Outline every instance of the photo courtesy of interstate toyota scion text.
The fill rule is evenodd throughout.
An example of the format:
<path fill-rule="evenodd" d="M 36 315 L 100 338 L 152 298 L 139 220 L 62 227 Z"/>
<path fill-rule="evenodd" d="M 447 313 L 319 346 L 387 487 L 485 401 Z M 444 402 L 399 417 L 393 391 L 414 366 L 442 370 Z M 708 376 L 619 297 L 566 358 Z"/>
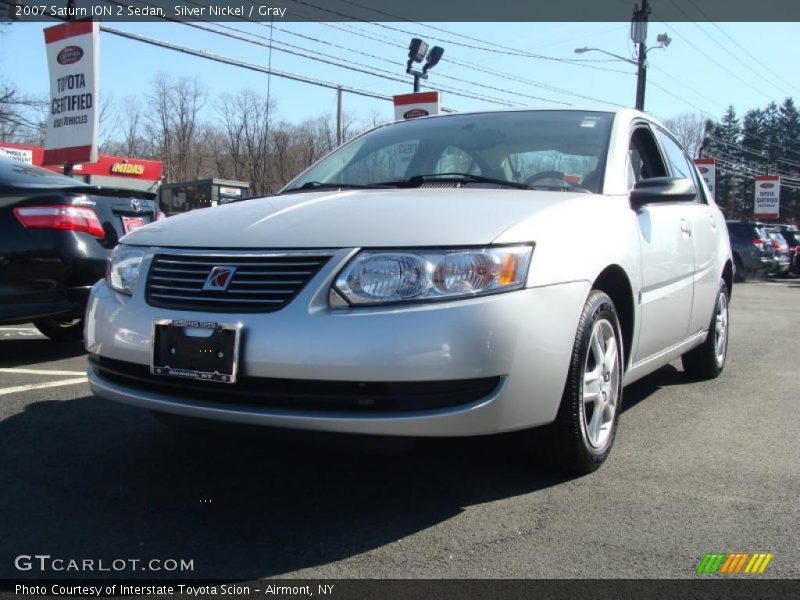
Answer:
<path fill-rule="evenodd" d="M 617 431 L 625 386 L 680 357 L 688 378 L 716 378 L 723 370 L 727 354 L 733 267 L 726 223 L 685 151 L 665 127 L 644 112 L 629 111 L 527 110 L 434 116 L 380 126 L 350 141 L 299 175 L 278 194 L 185 213 L 146 225 L 124 236 L 109 259 L 106 278 L 92 287 L 87 309 L 85 334 L 91 389 L 100 397 L 145 408 L 174 425 L 201 420 L 340 433 L 421 437 L 475 436 L 518 431 L 533 455 L 543 445 L 559 468 L 580 474 L 595 471 L 609 456 Z"/>

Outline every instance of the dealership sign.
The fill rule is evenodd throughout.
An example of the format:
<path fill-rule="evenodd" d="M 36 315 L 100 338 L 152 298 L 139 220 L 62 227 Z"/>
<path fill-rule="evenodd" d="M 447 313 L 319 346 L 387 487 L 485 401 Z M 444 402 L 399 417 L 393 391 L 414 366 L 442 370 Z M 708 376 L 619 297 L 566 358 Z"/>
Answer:
<path fill-rule="evenodd" d="M 440 110 L 440 96 L 439 92 L 419 92 L 417 93 L 398 95 L 393 96 L 396 120 L 406 120 L 426 116 L 439 114 Z"/>
<path fill-rule="evenodd" d="M 754 218 L 771 218 L 775 219 L 779 217 L 780 183 L 780 176 L 762 176 L 755 178 L 755 190 L 754 213 Z"/>
<path fill-rule="evenodd" d="M 6 147 L 0 146 L 0 157 L 6 158 L 28 164 L 33 164 L 33 154 L 32 150 L 21 148 Z"/>
<path fill-rule="evenodd" d="M 45 140 L 43 164 L 48 165 L 75 163 L 96 162 L 98 158 L 97 141 L 98 122 L 99 28 L 98 23 L 93 21 L 72 21 L 44 29 L 50 79 L 50 98 Z"/>
<path fill-rule="evenodd" d="M 715 159 L 711 158 L 696 158 L 694 161 L 699 172 L 706 184 L 712 198 L 715 199 Z"/>

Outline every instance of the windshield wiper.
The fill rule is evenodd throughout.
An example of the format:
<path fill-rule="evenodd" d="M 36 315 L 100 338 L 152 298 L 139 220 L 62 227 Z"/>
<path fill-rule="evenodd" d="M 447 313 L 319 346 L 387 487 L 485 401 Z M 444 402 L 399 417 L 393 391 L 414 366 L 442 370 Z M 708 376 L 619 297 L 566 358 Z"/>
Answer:
<path fill-rule="evenodd" d="M 288 189 L 280 193 L 281 194 L 322 190 L 335 189 L 385 189 L 397 187 L 389 182 L 385 184 L 381 183 L 364 185 L 359 184 L 339 183 L 325 183 L 317 181 L 309 181 L 300 186 Z"/>
<path fill-rule="evenodd" d="M 425 183 L 438 182 L 463 182 L 486 183 L 519 189 L 531 189 L 529 185 L 513 181 L 460 172 L 444 172 L 446 173 L 423 174 L 413 176 L 400 182 L 388 182 L 396 185 L 402 183 L 411 186 L 420 186 Z"/>

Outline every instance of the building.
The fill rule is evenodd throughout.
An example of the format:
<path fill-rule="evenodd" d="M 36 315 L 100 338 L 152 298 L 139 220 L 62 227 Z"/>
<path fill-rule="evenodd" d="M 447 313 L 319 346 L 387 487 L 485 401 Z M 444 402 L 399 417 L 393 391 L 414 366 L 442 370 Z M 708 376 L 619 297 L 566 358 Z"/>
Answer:
<path fill-rule="evenodd" d="M 73 168 L 73 177 L 78 180 L 93 185 L 144 191 L 157 192 L 162 178 L 162 161 L 106 155 L 100 153 L 98 163 L 75 164 Z M 0 157 L 10 158 L 58 172 L 63 172 L 63 165 L 42 165 L 44 148 L 40 147 L 0 142 Z"/>
<path fill-rule="evenodd" d="M 194 181 L 163 184 L 160 189 L 160 206 L 162 211 L 170 215 L 200 208 L 206 208 L 243 199 L 249 197 L 249 184 L 245 182 L 217 179 L 206 179 Z"/>

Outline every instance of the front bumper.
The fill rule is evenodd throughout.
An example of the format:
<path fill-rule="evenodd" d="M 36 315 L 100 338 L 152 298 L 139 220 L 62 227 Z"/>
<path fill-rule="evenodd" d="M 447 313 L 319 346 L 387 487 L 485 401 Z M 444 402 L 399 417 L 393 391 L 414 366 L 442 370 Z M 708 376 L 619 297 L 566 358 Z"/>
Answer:
<path fill-rule="evenodd" d="M 140 285 L 131 299 L 115 293 L 102 281 L 93 287 L 87 311 L 86 338 L 87 351 L 96 356 L 141 366 L 150 364 L 152 321 L 165 318 L 242 322 L 245 331 L 239 372 L 250 378 L 360 383 L 383 382 L 431 382 L 496 378 L 499 384 L 483 397 L 462 404 L 406 411 L 327 410 L 268 406 L 179 394 L 129 382 L 112 381 L 90 366 L 89 381 L 93 391 L 101 397 L 154 410 L 221 421 L 323 431 L 404 436 L 462 436 L 488 434 L 537 426 L 554 420 L 561 399 L 578 319 L 590 286 L 589 282 L 575 282 L 452 302 L 351 309 L 330 309 L 326 303 L 330 282 L 348 256 L 345 252 L 338 254 L 288 306 L 274 313 L 230 314 L 178 311 L 146 305 Z"/>

